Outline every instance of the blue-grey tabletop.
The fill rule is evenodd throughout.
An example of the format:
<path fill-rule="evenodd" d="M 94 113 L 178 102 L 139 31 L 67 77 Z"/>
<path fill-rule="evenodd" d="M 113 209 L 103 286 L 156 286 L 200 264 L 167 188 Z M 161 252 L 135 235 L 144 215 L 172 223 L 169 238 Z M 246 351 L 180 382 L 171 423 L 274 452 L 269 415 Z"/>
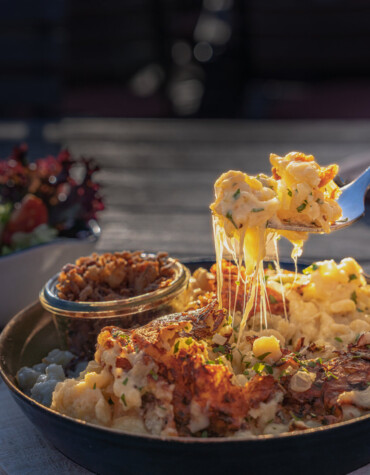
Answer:
<path fill-rule="evenodd" d="M 223 172 L 230 169 L 239 169 L 252 174 L 269 171 L 269 153 L 284 154 L 295 149 L 314 155 L 320 164 L 339 163 L 342 180 L 350 180 L 370 165 L 370 121 L 214 121 L 90 119 L 65 119 L 60 121 L 0 122 L 0 158 L 7 157 L 13 145 L 28 142 L 31 157 L 35 158 L 55 153 L 62 147 L 67 147 L 73 154 L 94 157 L 101 167 L 98 178 L 102 185 L 106 208 L 100 215 L 102 234 L 96 246 L 97 251 L 123 250 L 167 251 L 173 256 L 183 258 L 213 256 L 214 252 L 209 205 L 213 197 L 213 182 Z M 21 474 L 80 474 L 89 473 L 61 455 L 37 432 L 11 399 L 4 384 L 0 382 L 0 473 L 12 475 Z M 305 246 L 303 256 L 305 260 L 338 259 L 349 256 L 355 257 L 370 275 L 370 211 L 365 217 L 347 229 L 325 236 L 312 236 Z M 290 255 L 290 244 L 281 241 L 281 254 L 284 258 Z M 370 472 L 369 466 L 355 472 L 362 475 Z"/>

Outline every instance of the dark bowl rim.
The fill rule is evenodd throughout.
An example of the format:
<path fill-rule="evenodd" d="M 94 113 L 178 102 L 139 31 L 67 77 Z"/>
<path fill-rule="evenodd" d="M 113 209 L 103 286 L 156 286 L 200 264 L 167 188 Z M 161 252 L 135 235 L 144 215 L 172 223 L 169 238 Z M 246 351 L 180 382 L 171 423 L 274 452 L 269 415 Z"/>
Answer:
<path fill-rule="evenodd" d="M 114 435 L 118 437 L 123 436 L 138 440 L 148 440 L 160 443 L 176 443 L 180 445 L 216 443 L 228 444 L 243 443 L 262 443 L 267 440 L 275 440 L 288 439 L 292 437 L 299 438 L 304 438 L 325 431 L 332 431 L 359 423 L 363 423 L 370 420 L 370 413 L 355 418 L 324 426 L 302 430 L 298 430 L 277 435 L 260 435 L 253 437 L 211 437 L 203 438 L 199 437 L 165 436 L 157 436 L 149 434 L 137 434 L 121 430 L 101 426 L 77 419 L 57 412 L 39 403 L 22 392 L 10 379 L 3 365 L 2 353 L 8 334 L 11 333 L 12 327 L 22 319 L 23 314 L 35 306 L 42 308 L 40 302 L 36 301 L 35 302 L 16 314 L 8 323 L 0 334 L 0 374 L 5 383 L 13 394 L 21 399 L 29 405 L 37 407 L 38 409 L 47 413 L 52 417 L 78 427 L 87 427 L 102 434 L 107 434 Z M 191 259 L 181 260 L 185 264 L 191 264 L 208 263 L 215 260 L 207 258 Z"/>
<path fill-rule="evenodd" d="M 37 407 L 40 410 L 61 421 L 72 424 L 79 427 L 86 427 L 104 434 L 133 437 L 134 439 L 155 441 L 159 443 L 176 442 L 183 444 L 225 443 L 229 444 L 246 442 L 261 443 L 267 440 L 275 440 L 288 439 L 292 437 L 298 437 L 302 438 L 325 431 L 330 431 L 360 422 L 370 420 L 370 413 L 356 418 L 325 426 L 294 431 L 276 435 L 266 434 L 268 435 L 260 435 L 253 437 L 209 437 L 205 438 L 197 437 L 167 436 L 157 436 L 149 434 L 138 434 L 102 426 L 77 419 L 60 413 L 39 403 L 25 394 L 10 380 L 3 367 L 1 353 L 5 338 L 4 336 L 9 330 L 7 325 L 0 336 L 0 374 L 5 383 L 12 392 L 18 397 L 22 399 L 29 405 Z M 26 309 L 40 303 L 36 302 Z M 18 314 L 15 318 L 21 314 Z"/>

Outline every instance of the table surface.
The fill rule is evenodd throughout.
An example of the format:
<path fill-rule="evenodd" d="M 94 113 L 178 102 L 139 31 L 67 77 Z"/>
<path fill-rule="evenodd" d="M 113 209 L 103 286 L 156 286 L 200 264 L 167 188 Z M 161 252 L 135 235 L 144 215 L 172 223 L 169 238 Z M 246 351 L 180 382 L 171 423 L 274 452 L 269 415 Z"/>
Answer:
<path fill-rule="evenodd" d="M 209 206 L 213 196 L 213 182 L 223 172 L 230 169 L 239 169 L 252 174 L 269 171 L 268 153 L 284 154 L 292 150 L 301 150 L 315 155 L 320 164 L 338 163 L 341 167 L 340 175 L 345 178 L 355 175 L 370 164 L 370 121 L 212 121 L 89 119 L 65 119 L 58 122 L 0 123 L 0 153 L 13 142 L 28 141 L 32 150 L 51 151 L 66 145 L 73 154 L 94 157 L 100 164 L 99 180 L 103 186 L 106 209 L 100 216 L 102 235 L 97 244 L 97 251 L 124 250 L 167 251 L 175 257 L 186 258 L 214 255 Z M 0 382 L 0 474 L 84 474 L 89 472 L 70 461 L 56 450 L 37 432 L 12 400 L 4 384 Z M 370 275 L 369 214 L 349 228 L 327 236 L 312 236 L 305 247 L 303 257 L 308 260 L 329 258 L 340 259 L 347 256 L 354 256 Z M 281 256 L 286 259 L 290 253 L 290 244 L 281 242 Z M 357 471 L 358 475 L 370 474 L 370 465 Z"/>

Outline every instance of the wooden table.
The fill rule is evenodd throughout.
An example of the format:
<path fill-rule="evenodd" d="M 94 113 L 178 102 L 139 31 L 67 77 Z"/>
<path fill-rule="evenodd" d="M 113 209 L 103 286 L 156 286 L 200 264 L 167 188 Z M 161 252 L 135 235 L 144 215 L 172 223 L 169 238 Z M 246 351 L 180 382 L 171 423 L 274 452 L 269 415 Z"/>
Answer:
<path fill-rule="evenodd" d="M 107 207 L 100 217 L 103 234 L 96 247 L 99 252 L 124 249 L 154 251 L 166 250 L 173 256 L 184 258 L 214 255 L 209 206 L 213 196 L 213 183 L 220 174 L 229 169 L 240 169 L 252 174 L 269 170 L 268 156 L 270 152 L 284 154 L 292 150 L 301 150 L 315 155 L 320 164 L 339 163 L 344 169 L 356 166 L 360 169 L 370 165 L 370 121 L 296 121 L 292 122 L 238 121 L 185 121 L 82 119 L 67 119 L 60 122 L 51 123 L 0 124 L 0 150 L 4 157 L 5 145 L 9 146 L 11 136 L 15 141 L 29 141 L 31 150 L 54 151 L 65 145 L 75 154 L 95 157 L 101 165 L 100 179 Z M 0 383 L 0 474 L 83 474 L 88 472 L 72 463 L 47 443 L 33 427 L 11 399 L 3 383 Z M 351 255 L 358 259 L 369 274 L 370 268 L 369 224 L 370 217 L 368 212 L 367 217 L 347 229 L 329 236 L 312 236 L 304 249 L 304 258 L 308 260 L 330 258 L 340 259 Z M 281 243 L 282 258 L 287 258 L 291 252 L 289 244 Z M 369 466 L 355 473 L 364 475 L 370 471 Z"/>

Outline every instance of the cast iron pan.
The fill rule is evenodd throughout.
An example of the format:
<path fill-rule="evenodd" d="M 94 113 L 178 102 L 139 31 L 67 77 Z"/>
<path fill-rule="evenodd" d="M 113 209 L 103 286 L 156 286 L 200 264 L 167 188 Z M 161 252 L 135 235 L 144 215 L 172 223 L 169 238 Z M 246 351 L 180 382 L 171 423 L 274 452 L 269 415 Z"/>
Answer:
<path fill-rule="evenodd" d="M 370 415 L 335 425 L 277 436 L 261 436 L 256 439 L 241 439 L 213 438 L 203 439 L 181 438 L 164 438 L 152 436 L 140 436 L 99 427 L 61 415 L 37 403 L 22 393 L 16 386 L 15 375 L 19 368 L 25 365 L 30 366 L 37 363 L 53 348 L 58 346 L 57 336 L 50 315 L 44 311 L 39 303 L 35 303 L 16 315 L 6 327 L 0 337 L 0 373 L 16 401 L 27 416 L 50 442 L 65 455 L 79 464 L 99 474 L 201 475 L 210 474 L 214 475 L 235 473 L 256 475 L 269 473 L 289 475 L 318 474 L 346 474 L 370 462 Z M 186 263 L 192 270 L 201 265 L 205 267 L 211 265 L 210 261 L 199 260 Z"/>

